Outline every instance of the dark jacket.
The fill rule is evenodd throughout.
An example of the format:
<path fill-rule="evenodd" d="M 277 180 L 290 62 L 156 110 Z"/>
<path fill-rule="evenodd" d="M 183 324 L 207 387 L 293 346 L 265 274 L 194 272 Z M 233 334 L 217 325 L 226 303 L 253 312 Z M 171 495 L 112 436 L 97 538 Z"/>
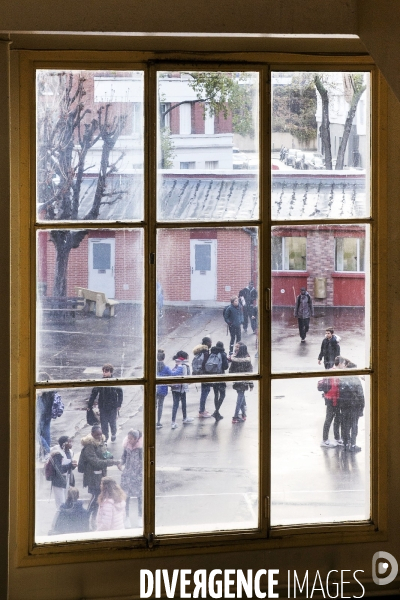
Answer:
<path fill-rule="evenodd" d="M 98 395 L 98 407 L 100 412 L 103 410 L 108 411 L 115 410 L 121 407 L 123 400 L 123 392 L 121 388 L 115 387 L 96 387 L 92 389 L 92 390 L 88 405 L 89 409 L 93 407 Z"/>
<path fill-rule="evenodd" d="M 243 323 L 243 319 L 242 308 L 238 305 L 237 307 L 232 304 L 226 309 L 225 315 L 225 319 L 229 327 L 233 326 L 238 327 Z"/>
<path fill-rule="evenodd" d="M 341 409 L 354 411 L 358 416 L 362 416 L 365 404 L 364 394 L 360 379 L 356 376 L 350 377 L 341 377 L 339 381 L 339 405 Z"/>
<path fill-rule="evenodd" d="M 302 299 L 302 294 L 298 295 L 296 301 L 294 313 L 294 316 L 298 318 L 309 318 L 314 315 L 314 311 L 310 294 L 307 292 L 303 295 L 306 299 L 303 304 Z"/>
<path fill-rule="evenodd" d="M 50 422 L 52 417 L 52 408 L 55 395 L 55 391 L 43 391 L 38 397 L 38 416 L 42 422 Z"/>
<path fill-rule="evenodd" d="M 53 471 L 53 475 L 51 479 L 52 486 L 66 489 L 66 475 L 72 471 L 72 465 L 70 461 L 68 464 L 63 464 L 63 456 L 61 452 L 57 450 L 53 450 L 50 455 L 49 460 L 51 460 L 54 468 Z M 63 451 L 66 458 L 72 460 L 72 456 L 70 454 L 68 450 L 67 452 Z"/>
<path fill-rule="evenodd" d="M 324 363 L 334 363 L 335 358 L 340 355 L 340 346 L 338 341 L 335 335 L 331 335 L 333 336 L 329 339 L 325 337 L 322 342 L 321 347 L 321 351 L 318 357 L 318 360 L 322 360 L 324 357 Z"/>
<path fill-rule="evenodd" d="M 77 533 L 89 531 L 89 513 L 83 506 L 83 501 L 78 500 L 70 505 L 67 503 L 61 504 L 53 529 L 48 533 L 51 534 Z"/>
<path fill-rule="evenodd" d="M 112 466 L 116 462 L 112 459 L 106 458 L 105 460 L 104 455 L 106 451 L 106 447 L 104 443 L 104 438 L 100 441 L 95 440 L 91 434 L 81 439 L 82 449 L 78 465 L 78 471 L 83 473 L 83 487 L 88 487 L 92 489 L 100 489 L 101 478 L 107 475 L 107 466 Z"/>
<path fill-rule="evenodd" d="M 164 362 L 162 361 L 157 361 L 157 376 L 162 377 L 171 376 L 172 374 L 170 367 L 166 366 Z M 157 395 L 165 397 L 168 393 L 168 385 L 164 384 L 161 384 L 156 386 L 156 391 Z"/>
<path fill-rule="evenodd" d="M 257 298 L 257 291 L 254 287 L 250 289 L 249 287 L 246 287 L 241 290 L 240 289 L 238 296 L 240 297 L 238 298 L 243 297 L 245 301 L 247 306 L 250 307 L 255 299 Z"/>
<path fill-rule="evenodd" d="M 210 350 L 208 346 L 205 344 L 197 344 L 193 349 L 193 354 L 196 356 L 202 353 L 203 354 L 202 369 L 202 374 L 206 374 L 205 367 L 205 365 L 208 359 L 210 354 Z M 193 366 L 193 362 L 192 360 L 192 364 Z"/>
<path fill-rule="evenodd" d="M 248 373 L 253 371 L 253 369 L 251 361 L 250 356 L 237 358 L 234 354 L 231 358 L 231 362 L 229 370 L 230 373 Z M 250 388 L 253 389 L 254 385 L 252 381 L 238 381 L 233 384 L 233 388 L 238 391 L 245 391 Z"/>

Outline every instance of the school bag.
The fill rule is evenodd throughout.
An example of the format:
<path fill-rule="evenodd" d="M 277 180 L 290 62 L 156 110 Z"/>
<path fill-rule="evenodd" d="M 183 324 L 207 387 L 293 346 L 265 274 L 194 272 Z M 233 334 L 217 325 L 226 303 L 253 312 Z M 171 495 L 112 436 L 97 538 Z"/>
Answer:
<path fill-rule="evenodd" d="M 205 371 L 206 373 L 215 374 L 221 374 L 222 372 L 222 358 L 220 353 L 216 354 L 212 353 L 206 362 L 205 367 Z"/>
<path fill-rule="evenodd" d="M 203 373 L 203 369 L 204 353 L 199 353 L 194 356 L 194 357 L 192 361 L 192 374 L 195 375 L 202 375 Z"/>
<path fill-rule="evenodd" d="M 228 314 L 228 310 L 231 306 L 231 304 L 228 304 L 223 310 L 223 316 L 226 323 L 229 324 L 229 320 L 228 322 L 229 317 Z"/>
<path fill-rule="evenodd" d="M 56 419 L 57 417 L 61 417 L 64 411 L 64 405 L 61 399 L 61 396 L 56 392 L 55 391 L 53 400 L 51 417 L 52 419 Z"/>

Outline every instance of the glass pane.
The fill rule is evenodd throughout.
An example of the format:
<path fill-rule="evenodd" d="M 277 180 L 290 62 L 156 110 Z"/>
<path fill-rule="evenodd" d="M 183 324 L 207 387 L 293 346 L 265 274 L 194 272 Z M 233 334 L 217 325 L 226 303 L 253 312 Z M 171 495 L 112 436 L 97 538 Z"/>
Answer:
<path fill-rule="evenodd" d="M 271 491 L 271 525 L 280 525 L 365 520 L 370 518 L 370 378 L 353 376 L 332 377 L 333 373 L 318 382 L 316 378 L 272 381 L 272 454 Z"/>
<path fill-rule="evenodd" d="M 257 219 L 259 214 L 259 132 L 258 99 L 259 77 L 257 72 L 158 72 L 159 105 L 158 150 L 158 218 L 163 221 L 182 220 L 225 221 L 239 219 L 243 220 Z"/>
<path fill-rule="evenodd" d="M 258 460 L 259 450 L 258 387 L 257 382 L 217 383 L 202 383 L 202 391 L 198 385 L 186 385 L 174 384 L 162 391 L 158 385 L 157 395 L 159 406 L 162 398 L 164 409 L 163 428 L 158 428 L 156 447 L 156 534 L 197 532 L 256 528 L 258 524 Z M 206 387 L 210 390 L 221 416 L 219 419 L 197 418 L 199 397 Z"/>
<path fill-rule="evenodd" d="M 345 225 L 327 225 L 281 226 L 272 228 L 272 246 L 275 250 L 272 262 L 272 367 L 274 372 L 309 371 L 331 367 L 335 356 L 342 353 L 362 368 L 370 366 L 370 325 L 369 226 L 349 224 Z M 291 251 L 286 254 L 290 257 L 284 270 L 275 270 L 277 264 L 285 264 L 285 251 L 288 247 Z M 333 338 L 328 342 L 325 331 L 329 328 L 333 328 Z M 304 267 L 295 271 L 290 266 Z M 352 265 L 352 272 L 345 267 Z M 364 272 L 364 263 L 368 268 Z"/>
<path fill-rule="evenodd" d="M 203 339 L 208 338 L 210 351 L 219 341 L 228 355 L 233 352 L 234 343 L 239 342 L 246 344 L 252 360 L 253 372 L 258 371 L 258 228 L 217 228 L 213 229 L 160 229 L 157 235 L 157 294 L 158 316 L 157 349 L 168 349 L 168 360 L 179 350 L 188 352 L 192 375 L 220 374 L 204 364 L 199 370 L 191 364 L 195 355 L 193 349 L 204 346 Z"/>
<path fill-rule="evenodd" d="M 143 372 L 143 235 L 140 229 L 96 230 L 40 230 L 37 234 L 37 381 L 97 379 L 102 377 L 101 367 L 105 363 L 113 363 L 116 377 L 141 377 Z"/>
<path fill-rule="evenodd" d="M 143 218 L 143 175 L 144 77 L 142 71 L 69 71 L 37 70 L 36 78 L 37 175 L 37 218 L 42 221 L 119 220 L 139 220 Z"/>
<path fill-rule="evenodd" d="M 327 72 L 273 72 L 272 80 L 272 218 L 282 220 L 318 218 L 336 219 L 341 218 L 368 217 L 370 213 L 370 99 L 369 73 Z"/>
<path fill-rule="evenodd" d="M 143 390 L 141 386 L 109 387 L 38 390 L 36 400 L 35 543 L 135 536 L 142 535 L 143 425 Z"/>

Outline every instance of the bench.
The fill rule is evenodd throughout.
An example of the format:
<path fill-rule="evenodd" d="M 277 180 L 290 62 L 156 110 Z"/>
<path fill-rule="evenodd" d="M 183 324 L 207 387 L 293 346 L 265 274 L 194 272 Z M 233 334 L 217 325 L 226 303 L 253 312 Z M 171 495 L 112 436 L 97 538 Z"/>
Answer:
<path fill-rule="evenodd" d="M 115 300 L 109 300 L 104 293 L 86 289 L 81 287 L 76 287 L 77 296 L 84 299 L 85 303 L 85 310 L 94 311 L 97 317 L 103 317 L 105 312 L 106 308 L 109 308 L 111 318 L 115 316 L 115 306 L 120 303 Z"/>
<path fill-rule="evenodd" d="M 65 297 L 43 296 L 40 300 L 41 304 L 40 309 L 42 314 L 57 317 L 59 316 L 65 318 L 68 316 L 75 318 L 76 314 L 82 312 L 84 308 L 85 302 L 82 297 Z"/>

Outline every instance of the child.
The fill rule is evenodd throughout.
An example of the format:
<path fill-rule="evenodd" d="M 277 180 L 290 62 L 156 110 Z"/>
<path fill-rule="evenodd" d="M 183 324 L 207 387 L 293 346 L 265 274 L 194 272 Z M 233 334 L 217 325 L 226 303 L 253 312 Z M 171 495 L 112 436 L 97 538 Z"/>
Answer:
<path fill-rule="evenodd" d="M 181 400 L 182 409 L 183 423 L 185 424 L 193 422 L 194 418 L 187 417 L 186 406 L 186 392 L 189 388 L 188 384 L 173 384 L 171 387 L 173 398 L 173 405 L 171 429 L 176 429 L 178 426 L 176 422 L 176 416 L 179 404 Z M 186 376 L 190 375 L 190 367 L 188 363 L 189 355 L 183 351 L 178 351 L 176 355 L 172 358 L 175 360 L 175 366 L 171 372 L 173 376 Z"/>
<path fill-rule="evenodd" d="M 126 524 L 129 528 L 131 525 L 129 519 L 129 505 L 131 496 L 136 496 L 138 503 L 138 526 L 142 526 L 142 496 L 143 474 L 143 464 L 142 460 L 143 450 L 143 442 L 142 433 L 138 430 L 131 429 L 128 433 L 123 442 L 123 453 L 121 459 L 121 465 L 117 466 L 122 471 L 121 480 L 121 487 L 127 495 L 125 508 L 126 516 Z"/>
<path fill-rule="evenodd" d="M 226 392 L 226 383 L 222 382 L 214 382 L 212 385 L 214 393 L 214 402 L 215 410 L 212 415 L 217 422 L 223 418 L 219 411 L 225 398 Z M 229 365 L 223 342 L 218 341 L 214 347 L 212 347 L 210 353 L 213 354 L 220 354 L 222 363 L 221 364 L 221 374 L 224 374 L 226 369 L 228 369 Z"/>
<path fill-rule="evenodd" d="M 99 531 L 104 531 L 124 529 L 124 516 L 126 504 L 126 494 L 112 477 L 103 477 L 101 481 L 100 492 L 98 499 L 99 508 L 96 519 L 97 529 Z"/>
<path fill-rule="evenodd" d="M 162 416 L 164 399 L 168 393 L 168 386 L 164 384 L 156 385 L 157 420 L 156 427 L 158 429 L 162 428 L 161 419 Z M 169 376 L 173 375 L 171 369 L 163 362 L 165 359 L 165 353 L 163 349 L 159 349 L 157 355 L 157 376 L 162 377 Z"/>
<path fill-rule="evenodd" d="M 235 346 L 235 353 L 231 358 L 231 364 L 229 370 L 230 373 L 245 373 L 252 372 L 253 368 L 251 362 L 250 357 L 247 351 L 247 347 L 243 342 L 238 342 Z M 233 384 L 233 389 L 237 390 L 237 401 L 234 415 L 231 423 L 239 423 L 245 421 L 247 417 L 246 412 L 246 408 L 245 391 L 253 389 L 253 382 L 249 381 L 238 381 Z M 241 417 L 239 414 L 241 411 Z"/>
<path fill-rule="evenodd" d="M 79 499 L 79 490 L 73 486 L 68 489 L 67 499 L 65 503 L 61 505 L 59 510 L 56 514 L 55 524 L 49 534 L 61 534 L 85 532 L 89 530 L 89 514 L 87 510 L 83 508 L 83 501 Z"/>

